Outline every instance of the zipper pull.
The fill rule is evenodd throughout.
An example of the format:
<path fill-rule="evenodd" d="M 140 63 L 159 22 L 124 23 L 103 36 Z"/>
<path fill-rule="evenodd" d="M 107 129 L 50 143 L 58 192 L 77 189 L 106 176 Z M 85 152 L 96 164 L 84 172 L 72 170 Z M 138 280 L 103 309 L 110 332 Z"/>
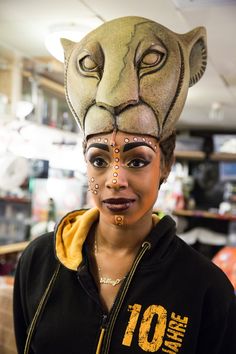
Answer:
<path fill-rule="evenodd" d="M 102 323 L 101 327 L 105 329 L 107 325 L 107 321 L 108 315 L 107 314 L 103 314 L 102 317 Z"/>
<path fill-rule="evenodd" d="M 102 314 L 102 321 L 101 330 L 97 346 L 96 353 L 97 354 L 101 354 L 101 350 L 103 341 L 103 338 L 105 333 L 107 322 L 107 320 L 108 316 L 104 314 L 103 316 Z"/>

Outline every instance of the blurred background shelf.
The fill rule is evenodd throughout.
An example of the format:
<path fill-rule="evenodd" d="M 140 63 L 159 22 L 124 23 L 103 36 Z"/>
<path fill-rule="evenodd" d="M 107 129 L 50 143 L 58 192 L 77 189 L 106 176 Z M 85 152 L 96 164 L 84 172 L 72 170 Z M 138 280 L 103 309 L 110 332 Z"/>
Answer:
<path fill-rule="evenodd" d="M 184 210 L 174 210 L 172 213 L 177 216 L 189 217 L 204 218 L 221 220 L 232 221 L 236 221 L 236 215 L 230 214 L 221 214 L 207 211 L 203 210 L 186 210 L 182 209 Z"/>
<path fill-rule="evenodd" d="M 17 253 L 21 252 L 26 248 L 29 243 L 30 242 L 24 241 L 26 242 L 12 243 L 14 244 L 4 245 L 0 246 L 0 256 L 12 253 Z"/>
<path fill-rule="evenodd" d="M 202 151 L 184 151 L 177 150 L 176 149 L 175 154 L 176 159 L 195 160 L 204 160 L 205 156 L 206 156 L 204 152 Z"/>

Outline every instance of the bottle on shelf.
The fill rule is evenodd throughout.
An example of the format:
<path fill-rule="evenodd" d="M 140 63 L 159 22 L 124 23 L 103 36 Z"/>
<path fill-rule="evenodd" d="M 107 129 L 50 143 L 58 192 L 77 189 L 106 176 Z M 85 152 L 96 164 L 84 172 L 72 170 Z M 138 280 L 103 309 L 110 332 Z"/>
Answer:
<path fill-rule="evenodd" d="M 56 208 L 54 200 L 51 196 L 48 201 L 48 209 L 47 224 L 46 231 L 48 232 L 53 231 L 54 228 L 56 223 Z"/>

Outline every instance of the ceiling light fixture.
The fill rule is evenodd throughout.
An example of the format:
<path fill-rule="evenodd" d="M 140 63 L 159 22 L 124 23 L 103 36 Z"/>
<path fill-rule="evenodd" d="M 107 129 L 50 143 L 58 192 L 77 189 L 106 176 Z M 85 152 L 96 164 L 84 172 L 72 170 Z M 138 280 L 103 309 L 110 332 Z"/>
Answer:
<path fill-rule="evenodd" d="M 101 20 L 97 18 L 93 18 L 82 22 L 77 22 L 57 24 L 50 27 L 47 35 L 45 38 L 45 45 L 50 54 L 58 60 L 62 62 L 64 61 L 64 54 L 62 46 L 60 40 L 61 38 L 65 38 L 76 42 L 80 41 L 83 37 L 93 29 L 102 24 Z"/>

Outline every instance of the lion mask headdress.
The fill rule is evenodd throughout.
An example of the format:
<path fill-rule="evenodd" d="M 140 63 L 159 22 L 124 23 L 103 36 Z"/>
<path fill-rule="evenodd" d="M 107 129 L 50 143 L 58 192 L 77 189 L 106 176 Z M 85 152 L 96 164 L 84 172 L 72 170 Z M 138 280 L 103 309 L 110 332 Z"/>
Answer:
<path fill-rule="evenodd" d="M 65 83 L 66 97 L 70 108 L 74 116 L 84 133 L 85 139 L 94 134 L 107 133 L 117 130 L 129 133 L 150 135 L 159 139 L 163 139 L 172 133 L 183 108 L 189 87 L 196 83 L 201 77 L 205 71 L 207 58 L 206 43 L 206 33 L 204 27 L 199 27 L 185 34 L 178 34 L 153 21 L 138 17 L 123 17 L 108 22 L 91 32 L 78 43 L 62 39 L 65 55 Z"/>

